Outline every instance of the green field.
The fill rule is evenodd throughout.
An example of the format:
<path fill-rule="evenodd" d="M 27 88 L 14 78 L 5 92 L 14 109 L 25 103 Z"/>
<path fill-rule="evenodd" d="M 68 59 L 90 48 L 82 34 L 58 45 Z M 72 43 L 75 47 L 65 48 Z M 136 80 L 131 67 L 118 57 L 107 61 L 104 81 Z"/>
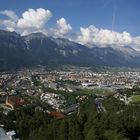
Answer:
<path fill-rule="evenodd" d="M 96 88 L 92 89 L 76 89 L 78 90 L 73 93 L 80 94 L 95 94 L 98 95 L 96 94 L 101 95 L 110 96 L 115 94 L 115 92 L 109 89 L 99 88 Z"/>
<path fill-rule="evenodd" d="M 131 97 L 133 103 L 137 103 L 140 102 L 140 95 L 135 95 Z"/>

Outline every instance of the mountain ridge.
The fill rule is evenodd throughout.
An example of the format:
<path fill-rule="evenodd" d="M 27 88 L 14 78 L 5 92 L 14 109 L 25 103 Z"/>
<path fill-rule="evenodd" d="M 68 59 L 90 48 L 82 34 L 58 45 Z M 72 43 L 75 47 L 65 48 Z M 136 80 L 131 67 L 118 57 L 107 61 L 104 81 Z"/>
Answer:
<path fill-rule="evenodd" d="M 135 50 L 129 46 L 124 47 L 123 50 L 116 49 L 110 48 L 112 47 L 101 48 L 96 46 L 92 48 L 88 48 L 88 47 L 67 39 L 61 38 L 55 38 L 47 36 L 41 33 L 33 33 L 29 35 L 25 36 L 21 36 L 15 32 L 10 32 L 2 30 L 0 30 L 0 63 L 1 67 L 0 70 L 15 69 L 21 68 L 24 67 L 30 67 L 38 65 L 45 65 L 49 66 L 54 65 L 67 64 L 79 66 L 100 66 L 121 67 L 123 66 L 128 67 L 140 67 L 140 62 L 138 61 L 140 57 L 140 53 Z"/>

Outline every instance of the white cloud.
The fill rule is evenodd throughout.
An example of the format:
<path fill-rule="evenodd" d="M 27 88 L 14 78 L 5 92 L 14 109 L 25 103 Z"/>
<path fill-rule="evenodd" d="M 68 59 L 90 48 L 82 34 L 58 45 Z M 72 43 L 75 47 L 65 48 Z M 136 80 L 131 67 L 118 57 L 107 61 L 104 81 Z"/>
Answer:
<path fill-rule="evenodd" d="M 12 31 L 10 32 L 15 31 L 15 29 L 16 25 L 14 21 L 10 20 L 0 20 L 0 25 L 5 26 L 6 30 L 10 31 Z"/>
<path fill-rule="evenodd" d="M 121 33 L 113 31 L 106 29 L 99 29 L 92 25 L 88 26 L 90 27 L 85 28 L 81 27 L 80 30 L 80 34 L 78 35 L 77 40 L 79 43 L 88 45 L 90 47 L 94 47 L 96 45 L 102 47 L 111 46 L 118 47 L 122 46 L 131 45 L 133 42 L 133 37 L 129 34 L 131 33 L 125 32 L 125 31 Z"/>
<path fill-rule="evenodd" d="M 50 10 L 46 10 L 42 8 L 37 8 L 39 9 L 28 9 L 27 11 L 23 12 L 21 17 L 17 18 L 19 17 L 15 14 L 15 12 L 10 10 L 0 11 L 0 14 L 4 15 L 10 18 L 8 19 L 0 20 L 0 25 L 5 26 L 5 29 L 9 31 L 15 31 L 21 34 L 22 35 L 26 35 L 35 32 L 44 32 L 45 34 L 49 33 L 46 31 L 46 24 L 48 21 L 52 16 L 52 14 Z M 56 37 L 63 37 L 71 31 L 72 29 L 71 25 L 67 23 L 66 19 L 64 18 L 60 18 L 60 19 L 56 21 L 56 23 L 55 27 L 48 30 L 50 34 L 55 36 Z"/>
<path fill-rule="evenodd" d="M 5 11 L 0 11 L 0 14 L 7 16 L 11 19 L 11 20 L 16 21 L 18 20 L 18 16 L 16 15 L 14 11 L 10 10 L 3 10 Z"/>
<path fill-rule="evenodd" d="M 19 19 L 17 23 L 17 27 L 21 29 L 32 29 L 30 28 L 37 29 L 42 29 L 45 25 L 48 20 L 52 17 L 52 13 L 48 10 L 47 10 L 40 8 L 36 10 L 32 9 L 30 9 L 22 14 L 22 18 Z"/>
<path fill-rule="evenodd" d="M 133 40 L 133 44 L 135 44 L 133 46 L 135 50 L 140 51 L 140 36 L 139 36 L 137 38 L 136 36 Z"/>
<path fill-rule="evenodd" d="M 40 8 L 39 8 L 35 10 L 34 9 L 30 9 L 27 11 L 26 11 L 22 14 L 22 18 L 19 19 L 17 23 L 17 29 L 21 30 L 22 31 L 22 35 L 24 35 L 34 32 L 38 32 L 44 30 L 45 26 L 47 22 L 52 16 L 52 15 L 51 11 Z"/>
<path fill-rule="evenodd" d="M 67 23 L 66 19 L 62 17 L 61 19 L 57 20 L 56 25 L 56 27 L 55 28 L 50 30 L 52 32 L 50 33 L 57 37 L 63 37 L 71 31 L 72 29 L 71 25 Z"/>
<path fill-rule="evenodd" d="M 47 21 L 52 17 L 52 15 L 51 11 L 43 9 L 44 8 L 37 8 L 39 9 L 34 10 L 36 9 L 30 9 L 27 11 L 26 11 L 23 13 L 21 18 L 17 18 L 16 14 L 13 13 L 15 12 L 4 10 L 6 11 L 1 11 L 0 14 L 2 14 L 7 16 L 10 18 L 7 20 L 2 20 L 0 21 L 0 25 L 1 25 L 5 26 L 7 30 L 12 31 L 16 31 L 22 35 L 25 35 L 33 32 L 44 31 Z M 13 15 L 16 15 L 14 16 L 13 17 L 12 19 L 12 14 Z"/>
<path fill-rule="evenodd" d="M 10 17 L 8 18 L 10 19 L 0 20 L 0 25 L 2 25 L 6 27 L 6 30 L 11 31 L 15 31 L 16 23 L 18 21 L 18 17 L 15 13 L 14 11 L 8 10 L 3 10 L 5 11 L 0 11 L 0 14 L 4 15 L 8 17 Z"/>
<path fill-rule="evenodd" d="M 134 43 L 136 44 L 140 44 L 140 36 L 134 38 Z"/>
<path fill-rule="evenodd" d="M 52 15 L 51 11 L 41 8 L 37 8 L 39 9 L 29 9 L 26 11 L 22 13 L 21 17 L 18 17 L 15 13 L 15 12 L 10 10 L 0 11 L 0 14 L 4 15 L 8 17 L 8 19 L 6 19 L 0 20 L 0 26 L 5 27 L 6 30 L 11 31 L 15 31 L 21 34 L 22 35 L 26 35 L 35 32 L 42 32 L 46 34 L 52 35 L 55 37 L 67 37 L 71 40 L 73 40 L 79 43 L 86 45 L 91 48 L 95 46 L 102 47 L 107 47 L 109 46 L 115 48 L 120 48 L 124 46 L 131 46 L 135 49 L 140 51 L 140 36 L 136 37 L 134 37 L 129 33 L 125 31 L 120 33 L 120 32 L 113 31 L 106 29 L 98 28 L 93 25 L 88 26 L 90 27 L 83 28 L 85 27 L 80 27 L 80 32 L 78 33 L 72 33 L 75 35 L 69 34 L 72 29 L 71 25 L 67 22 L 65 18 L 63 18 L 63 17 L 56 21 L 55 27 L 50 29 L 46 30 L 46 24 L 48 21 L 52 16 Z"/>

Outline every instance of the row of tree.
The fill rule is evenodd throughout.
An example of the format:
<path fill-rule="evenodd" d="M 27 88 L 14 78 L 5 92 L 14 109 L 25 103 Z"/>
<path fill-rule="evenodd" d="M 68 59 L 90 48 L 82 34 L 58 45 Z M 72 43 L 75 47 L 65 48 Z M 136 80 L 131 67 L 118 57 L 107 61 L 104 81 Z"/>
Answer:
<path fill-rule="evenodd" d="M 17 133 L 21 140 L 137 140 L 140 136 L 140 105 L 124 105 L 123 103 L 112 97 L 109 97 L 102 102 L 103 106 L 107 109 L 107 113 L 102 112 L 98 113 L 95 105 L 95 97 L 91 96 L 88 100 L 81 104 L 80 108 L 76 112 L 62 120 L 57 120 L 53 118 L 46 113 L 42 111 L 36 110 L 35 107 L 31 105 L 18 110 L 12 112 L 7 116 L 0 114 L 0 123 L 5 125 L 5 128 L 8 130 L 15 129 Z"/>

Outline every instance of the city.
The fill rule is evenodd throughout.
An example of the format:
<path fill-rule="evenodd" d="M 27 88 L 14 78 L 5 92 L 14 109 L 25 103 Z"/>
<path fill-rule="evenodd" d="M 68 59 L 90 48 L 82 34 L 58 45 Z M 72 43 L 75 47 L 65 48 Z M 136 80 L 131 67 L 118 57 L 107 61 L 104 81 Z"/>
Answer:
<path fill-rule="evenodd" d="M 73 69 L 68 71 L 60 71 L 55 70 L 51 71 L 47 71 L 41 68 L 42 69 L 25 69 L 15 72 L 0 72 L 0 112 L 6 115 L 13 111 L 18 110 L 21 108 L 33 105 L 36 111 L 37 110 L 48 113 L 52 117 L 58 120 L 63 119 L 67 116 L 71 115 L 74 111 L 79 112 L 80 106 L 81 104 L 90 98 L 90 96 L 94 96 L 96 108 L 98 113 L 103 112 L 108 112 L 101 102 L 110 96 L 122 102 L 127 105 L 129 104 L 133 104 L 132 98 L 137 97 L 139 104 L 140 100 L 140 96 L 139 92 L 128 95 L 126 93 L 122 94 L 121 90 L 128 89 L 132 89 L 140 86 L 140 72 L 94 72 L 90 70 L 85 69 L 79 71 Z M 9 132 L 13 137 L 16 134 L 14 129 Z M 0 124 L 2 127 L 5 124 Z"/>
<path fill-rule="evenodd" d="M 0 7 L 0 140 L 140 140 L 140 27 L 140 0 L 49 0 L 1 0 Z"/>

